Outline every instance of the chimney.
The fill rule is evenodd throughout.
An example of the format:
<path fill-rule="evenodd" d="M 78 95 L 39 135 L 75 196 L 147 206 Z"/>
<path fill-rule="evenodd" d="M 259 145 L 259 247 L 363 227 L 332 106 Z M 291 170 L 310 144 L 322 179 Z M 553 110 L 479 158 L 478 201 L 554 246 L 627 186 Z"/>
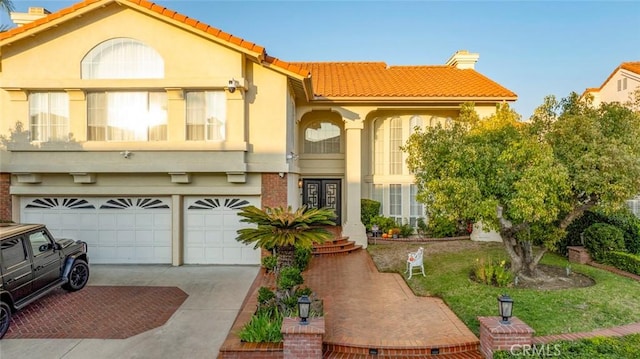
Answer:
<path fill-rule="evenodd" d="M 459 69 L 474 69 L 475 65 L 479 58 L 479 53 L 470 53 L 466 50 L 460 50 L 451 56 L 451 57 L 446 63 L 446 65 L 455 67 Z"/>
<path fill-rule="evenodd" d="M 13 22 L 19 27 L 39 19 L 44 17 L 50 14 L 50 11 L 42 7 L 29 7 L 28 13 L 11 12 L 10 17 Z"/>

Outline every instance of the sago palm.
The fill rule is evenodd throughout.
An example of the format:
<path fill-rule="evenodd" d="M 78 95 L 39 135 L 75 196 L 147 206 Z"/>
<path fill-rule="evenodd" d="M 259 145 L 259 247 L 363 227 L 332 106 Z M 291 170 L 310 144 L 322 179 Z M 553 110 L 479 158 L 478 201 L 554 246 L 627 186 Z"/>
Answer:
<path fill-rule="evenodd" d="M 10 14 L 10 12 L 14 11 L 14 5 L 12 1 L 10 0 L 0 0 L 0 11 L 7 12 L 5 13 Z M 8 26 L 3 24 L 0 24 L 0 32 L 8 30 Z"/>
<path fill-rule="evenodd" d="M 286 208 L 279 207 L 273 208 L 267 207 L 263 210 L 253 206 L 243 208 L 237 215 L 244 217 L 241 222 L 255 224 L 257 227 L 244 228 L 237 231 L 238 235 L 237 240 L 245 244 L 255 244 L 254 248 L 276 249 L 278 257 L 277 269 L 287 266 L 292 266 L 295 261 L 295 247 L 311 248 L 314 243 L 322 243 L 332 237 L 331 233 L 321 226 L 334 225 L 336 216 L 333 210 L 329 208 L 320 208 L 308 209 L 304 206 L 294 211 L 290 206 Z"/>

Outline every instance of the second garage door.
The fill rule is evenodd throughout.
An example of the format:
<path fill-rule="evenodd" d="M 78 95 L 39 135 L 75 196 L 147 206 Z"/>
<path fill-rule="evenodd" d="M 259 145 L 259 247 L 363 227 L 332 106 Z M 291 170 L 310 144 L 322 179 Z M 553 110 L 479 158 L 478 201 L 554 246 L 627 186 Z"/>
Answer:
<path fill-rule="evenodd" d="M 184 260 L 186 264 L 260 264 L 260 250 L 240 243 L 236 239 L 238 229 L 250 226 L 240 221 L 241 217 L 236 215 L 242 207 L 250 205 L 258 206 L 259 197 L 186 197 L 185 202 L 185 235 Z"/>

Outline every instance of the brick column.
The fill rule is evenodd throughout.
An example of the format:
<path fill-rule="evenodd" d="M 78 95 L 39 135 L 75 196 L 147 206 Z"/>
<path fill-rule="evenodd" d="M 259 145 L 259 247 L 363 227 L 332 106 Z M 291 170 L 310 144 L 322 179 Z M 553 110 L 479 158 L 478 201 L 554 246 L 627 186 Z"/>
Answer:
<path fill-rule="evenodd" d="M 582 246 L 568 246 L 568 258 L 570 262 L 585 264 L 591 262 L 591 258 L 589 253 L 588 253 L 587 249 Z"/>
<path fill-rule="evenodd" d="M 317 318 L 309 318 L 309 325 L 300 325 L 298 318 L 285 317 L 280 331 L 283 333 L 283 355 L 284 359 L 310 359 L 314 358 L 318 359 L 322 359 L 323 353 L 323 336 L 325 332 L 325 323 L 323 317 Z"/>
<path fill-rule="evenodd" d="M 502 324 L 499 317 L 478 317 L 480 324 L 480 349 L 485 358 L 493 359 L 493 352 L 499 350 L 504 350 L 508 351 L 512 349 L 517 350 L 521 349 L 525 345 L 531 346 L 534 330 L 525 323 L 516 317 L 510 318 L 510 324 Z"/>
<path fill-rule="evenodd" d="M 8 221 L 12 220 L 12 201 L 10 193 L 11 177 L 11 173 L 0 173 L 0 220 L 4 220 Z"/>

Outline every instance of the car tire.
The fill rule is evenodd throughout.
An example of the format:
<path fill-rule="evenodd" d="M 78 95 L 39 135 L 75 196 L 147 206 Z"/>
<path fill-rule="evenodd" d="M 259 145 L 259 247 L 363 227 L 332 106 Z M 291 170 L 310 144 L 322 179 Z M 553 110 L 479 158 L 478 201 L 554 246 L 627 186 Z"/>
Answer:
<path fill-rule="evenodd" d="M 5 335 L 8 330 L 11 320 L 11 309 L 8 304 L 4 302 L 0 302 L 0 339 Z"/>
<path fill-rule="evenodd" d="M 76 260 L 72 265 L 71 269 L 68 276 L 68 281 L 62 285 L 62 288 L 69 291 L 76 291 L 82 289 L 87 283 L 89 279 L 89 266 L 85 261 L 81 260 Z"/>

